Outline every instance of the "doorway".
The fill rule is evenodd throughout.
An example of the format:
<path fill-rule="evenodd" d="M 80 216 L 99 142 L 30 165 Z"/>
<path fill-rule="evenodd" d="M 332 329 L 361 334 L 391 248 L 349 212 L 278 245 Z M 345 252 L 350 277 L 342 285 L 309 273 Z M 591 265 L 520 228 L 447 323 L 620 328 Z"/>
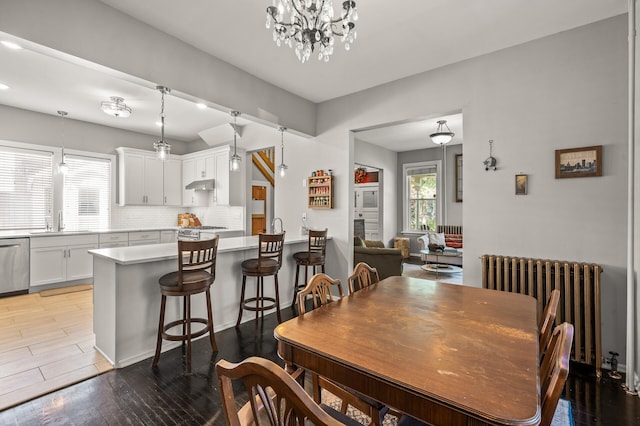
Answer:
<path fill-rule="evenodd" d="M 383 213 L 381 192 L 382 180 L 382 170 L 356 163 L 354 173 L 355 178 L 354 193 L 354 226 L 366 240 L 383 240 L 382 217 Z"/>

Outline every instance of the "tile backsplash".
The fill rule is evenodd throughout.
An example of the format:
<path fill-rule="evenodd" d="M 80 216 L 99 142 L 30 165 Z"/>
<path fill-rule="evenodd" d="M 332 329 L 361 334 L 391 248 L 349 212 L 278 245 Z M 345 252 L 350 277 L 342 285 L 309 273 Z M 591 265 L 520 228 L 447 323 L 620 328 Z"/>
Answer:
<path fill-rule="evenodd" d="M 196 214 L 197 216 L 204 225 L 222 226 L 232 229 L 244 229 L 244 209 L 240 206 L 220 206 L 214 205 L 209 207 L 194 207 L 190 208 L 178 207 L 150 206 L 114 206 L 111 217 L 112 221 L 111 226 L 112 229 L 119 229 L 167 227 L 172 227 L 177 226 L 177 214 L 188 212 Z"/>

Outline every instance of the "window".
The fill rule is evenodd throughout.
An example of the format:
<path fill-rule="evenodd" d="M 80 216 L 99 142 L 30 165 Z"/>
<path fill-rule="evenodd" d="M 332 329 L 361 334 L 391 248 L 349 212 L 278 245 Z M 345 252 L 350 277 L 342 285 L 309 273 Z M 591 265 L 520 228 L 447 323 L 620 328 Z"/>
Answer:
<path fill-rule="evenodd" d="M 439 173 L 439 160 L 430 162 L 407 164 L 404 165 L 405 187 L 405 201 L 404 212 L 405 210 L 404 228 L 406 231 L 421 232 L 428 230 L 435 230 L 438 219 L 440 207 L 437 196 L 440 178 Z"/>
<path fill-rule="evenodd" d="M 46 227 L 47 221 L 51 221 L 53 184 L 53 153 L 39 150 L 0 146 L 0 212 L 0 229 L 37 229 Z"/>
<path fill-rule="evenodd" d="M 111 163 L 108 159 L 66 154 L 65 161 L 68 165 L 68 171 L 64 176 L 64 188 L 63 192 L 64 208 L 64 224 L 66 230 L 104 229 L 109 227 L 111 195 L 110 185 L 111 175 Z"/>

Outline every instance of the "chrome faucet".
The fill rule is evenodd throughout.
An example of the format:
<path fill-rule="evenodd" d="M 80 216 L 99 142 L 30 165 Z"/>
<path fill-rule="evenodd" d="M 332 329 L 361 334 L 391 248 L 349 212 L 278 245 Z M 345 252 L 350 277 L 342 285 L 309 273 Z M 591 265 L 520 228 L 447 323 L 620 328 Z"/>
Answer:
<path fill-rule="evenodd" d="M 63 211 L 61 210 L 59 210 L 58 215 L 58 231 L 63 231 L 65 227 L 63 221 Z"/>
<path fill-rule="evenodd" d="M 276 233 L 276 229 L 275 225 L 278 221 L 280 225 L 280 229 L 279 233 L 283 232 L 284 230 L 283 226 L 283 222 L 281 218 L 279 217 L 274 217 L 271 223 L 271 229 L 272 233 Z"/>

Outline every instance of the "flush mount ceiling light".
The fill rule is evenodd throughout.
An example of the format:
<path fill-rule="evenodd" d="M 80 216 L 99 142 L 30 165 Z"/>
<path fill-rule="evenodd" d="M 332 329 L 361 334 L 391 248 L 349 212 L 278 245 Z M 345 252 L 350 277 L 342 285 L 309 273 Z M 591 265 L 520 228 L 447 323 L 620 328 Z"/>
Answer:
<path fill-rule="evenodd" d="M 124 103 L 124 99 L 120 97 L 113 96 L 109 98 L 112 101 L 102 101 L 101 106 L 102 111 L 109 115 L 113 116 L 117 118 L 127 118 L 131 115 L 132 109 Z"/>
<path fill-rule="evenodd" d="M 267 7 L 267 15 L 266 28 L 269 29 L 273 23 L 273 39 L 279 47 L 283 43 L 294 49 L 297 57 L 303 63 L 307 61 L 317 47 L 319 51 L 318 59 L 327 62 L 332 54 L 336 36 L 340 38 L 347 52 L 357 36 L 354 23 L 358 18 L 355 1 L 342 1 L 342 10 L 338 19 L 334 19 L 333 0 L 274 0 L 274 5 Z"/>
<path fill-rule="evenodd" d="M 10 88 L 7 84 L 0 82 L 0 90 L 8 90 Z"/>
<path fill-rule="evenodd" d="M 157 142 L 154 143 L 154 148 L 156 152 L 159 159 L 164 160 L 168 157 L 170 153 L 171 145 L 167 143 L 164 139 L 165 122 L 164 103 L 164 94 L 170 92 L 170 89 L 163 86 L 156 86 L 156 89 L 160 91 L 161 95 L 161 109 L 160 113 L 161 133 L 161 139 Z"/>
<path fill-rule="evenodd" d="M 64 146 L 64 117 L 69 114 L 65 111 L 60 110 L 56 112 L 61 116 L 62 125 L 61 126 L 62 130 L 61 131 L 61 144 L 62 148 L 61 157 L 61 161 L 58 166 L 59 172 L 65 175 L 68 171 L 68 166 L 65 161 Z"/>
<path fill-rule="evenodd" d="M 6 40 L 0 42 L 6 47 L 13 50 L 21 50 L 22 48 L 23 47 L 14 42 Z"/>
<path fill-rule="evenodd" d="M 236 119 L 240 112 L 236 111 L 231 111 L 230 114 L 234 117 L 233 130 L 233 140 L 234 146 L 233 144 L 234 149 L 233 154 L 230 159 L 230 167 L 232 171 L 236 171 L 240 169 L 241 157 L 237 154 L 236 147 L 236 140 L 237 134 Z"/>
<path fill-rule="evenodd" d="M 288 128 L 282 126 L 278 128 L 281 133 L 281 163 L 278 167 L 280 176 L 284 178 L 287 168 L 288 170 L 288 166 L 284 163 L 284 133 L 287 129 Z"/>
<path fill-rule="evenodd" d="M 450 129 L 446 123 L 446 119 L 437 121 L 438 126 L 436 132 L 429 135 L 431 139 L 435 144 L 443 145 L 451 141 L 454 135 L 455 135 Z M 443 130 L 446 126 L 447 131 Z"/>

